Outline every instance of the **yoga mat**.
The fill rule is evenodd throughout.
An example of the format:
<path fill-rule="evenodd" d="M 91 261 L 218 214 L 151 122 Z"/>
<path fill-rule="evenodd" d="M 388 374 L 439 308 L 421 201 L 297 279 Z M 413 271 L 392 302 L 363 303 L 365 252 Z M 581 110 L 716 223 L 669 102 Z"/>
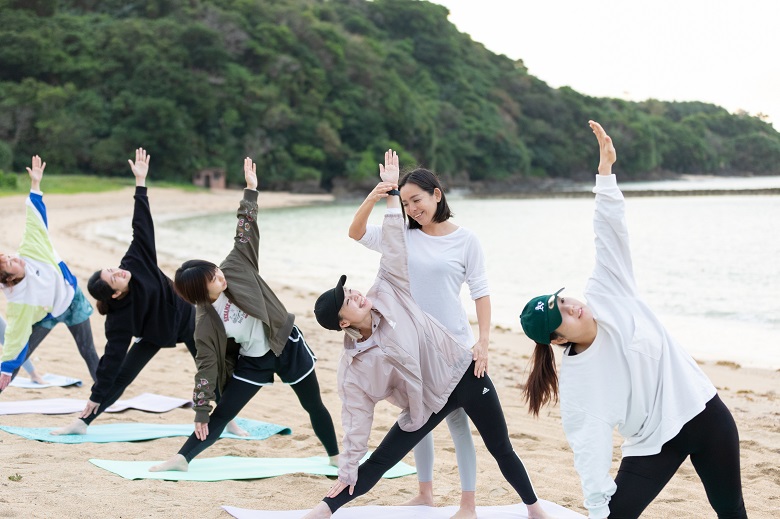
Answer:
<path fill-rule="evenodd" d="M 364 519 L 368 517 L 372 519 L 448 519 L 458 511 L 457 506 L 437 507 L 415 506 L 351 506 L 347 505 L 334 513 L 332 519 Z M 251 510 L 228 506 L 221 507 L 236 519 L 299 519 L 309 510 L 279 511 Z M 526 505 L 521 504 L 501 506 L 477 506 L 477 515 L 479 519 L 519 519 L 528 517 Z M 539 501 L 545 511 L 558 519 L 585 519 L 585 516 L 548 501 L 540 499 Z M 320 501 L 316 497 L 312 496 L 312 508 Z"/>
<path fill-rule="evenodd" d="M 68 414 L 82 411 L 86 405 L 86 400 L 62 398 L 42 399 L 19 401 L 0 401 L 0 415 L 25 414 Z M 184 406 L 192 406 L 192 401 L 188 399 L 170 397 L 148 393 L 144 393 L 131 399 L 119 400 L 109 407 L 105 412 L 119 412 L 131 408 L 149 412 L 162 413 Z"/>
<path fill-rule="evenodd" d="M 168 437 L 183 436 L 190 436 L 194 430 L 194 423 L 184 424 L 154 424 L 132 423 L 118 423 L 120 424 L 89 425 L 86 435 L 51 435 L 50 433 L 54 428 L 38 428 L 7 426 L 0 426 L 0 430 L 29 439 L 54 443 L 76 444 L 85 443 L 100 443 L 141 441 Z M 251 440 L 261 440 L 277 434 L 290 434 L 291 430 L 283 426 L 254 420 L 236 418 L 237 424 L 251 434 L 246 437 L 236 436 L 223 431 L 222 438 L 227 438 Z"/>
<path fill-rule="evenodd" d="M 41 384 L 37 383 L 26 377 L 18 376 L 9 384 L 10 386 L 28 389 L 35 389 L 51 387 L 65 387 L 74 385 L 78 387 L 82 386 L 82 382 L 80 379 L 72 378 L 60 375 L 46 373 L 42 378 L 45 382 Z"/>
<path fill-rule="evenodd" d="M 216 481 L 266 478 L 295 473 L 303 473 L 337 477 L 338 468 L 328 465 L 328 457 L 292 458 L 250 458 L 226 456 L 213 458 L 195 459 L 190 463 L 188 472 L 167 471 L 163 472 L 149 472 L 148 468 L 163 461 L 118 461 L 94 459 L 88 460 L 93 464 L 127 479 L 151 479 L 181 481 Z M 416 473 L 415 468 L 400 461 L 383 476 L 387 478 L 395 478 Z"/>

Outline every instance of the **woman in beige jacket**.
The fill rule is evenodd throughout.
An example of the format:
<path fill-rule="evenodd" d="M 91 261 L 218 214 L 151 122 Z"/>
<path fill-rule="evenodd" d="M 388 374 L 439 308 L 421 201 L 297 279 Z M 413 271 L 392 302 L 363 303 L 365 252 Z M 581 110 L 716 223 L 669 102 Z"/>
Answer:
<path fill-rule="evenodd" d="M 387 184 L 387 211 L 382 228 L 384 246 L 377 279 L 367 295 L 345 287 L 346 276 L 341 276 L 337 285 L 320 296 L 315 305 L 315 317 L 324 328 L 345 331 L 344 350 L 338 370 L 338 388 L 342 401 L 343 447 L 339 462 L 339 478 L 322 501 L 304 519 L 329 518 L 335 510 L 371 489 L 386 471 L 400 460 L 450 413 L 459 408 L 464 409 L 482 436 L 488 449 L 498 463 L 502 473 L 527 505 L 530 518 L 546 518 L 525 469 L 511 444 L 501 406 L 489 375 L 477 378 L 469 346 L 458 342 L 450 332 L 415 303 L 410 290 L 403 222 L 398 195 L 398 157 L 392 150 L 387 150 L 384 166 L 380 165 L 380 175 Z M 402 409 L 399 419 L 364 465 L 357 465 L 366 452 L 376 403 L 386 399 Z"/>

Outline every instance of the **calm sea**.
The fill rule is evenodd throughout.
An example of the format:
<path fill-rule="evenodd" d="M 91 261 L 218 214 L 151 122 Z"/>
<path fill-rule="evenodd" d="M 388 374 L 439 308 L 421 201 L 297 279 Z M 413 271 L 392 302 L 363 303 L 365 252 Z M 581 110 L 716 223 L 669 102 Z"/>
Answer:
<path fill-rule="evenodd" d="M 636 280 L 644 296 L 665 324 L 695 358 L 702 360 L 728 360 L 747 366 L 780 369 L 780 195 L 712 196 L 628 197 L 627 211 Z M 528 298 L 566 286 L 568 295 L 581 298 L 594 258 L 592 224 L 593 202 L 591 198 L 512 200 L 452 198 L 449 202 L 455 213 L 454 222 L 477 232 L 486 253 L 494 323 L 520 331 L 518 315 Z M 350 285 L 364 291 L 370 287 L 378 266 L 378 255 L 348 238 L 347 231 L 358 202 L 351 204 L 334 204 L 264 211 L 261 215 L 261 271 L 267 280 L 308 290 L 313 298 L 334 284 L 341 273 L 348 274 Z M 231 214 L 157 222 L 157 248 L 182 260 L 196 257 L 219 262 L 231 248 L 235 217 Z M 383 209 L 376 208 L 370 222 L 380 224 Z M 462 297 L 474 320 L 474 307 L 464 290 Z M 105 233 L 126 234 L 126 230 L 104 228 Z M 647 189 L 658 189 L 659 184 L 647 183 Z"/>

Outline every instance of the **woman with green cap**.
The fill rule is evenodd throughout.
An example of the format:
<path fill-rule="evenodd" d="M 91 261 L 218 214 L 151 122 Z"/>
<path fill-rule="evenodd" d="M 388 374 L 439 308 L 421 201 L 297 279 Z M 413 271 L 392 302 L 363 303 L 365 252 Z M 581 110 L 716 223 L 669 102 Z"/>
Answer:
<path fill-rule="evenodd" d="M 600 161 L 596 178 L 594 228 L 596 236 L 596 265 L 585 290 L 589 305 L 557 292 L 530 299 L 520 317 L 526 335 L 536 342 L 531 371 L 524 392 L 531 412 L 537 416 L 542 406 L 560 397 L 562 425 L 573 452 L 585 499 L 590 518 L 637 518 L 668 482 L 688 455 L 702 481 L 711 505 L 720 518 L 747 518 L 741 488 L 738 432 L 733 417 L 716 393 L 716 388 L 687 353 L 666 330 L 639 295 L 633 274 L 623 196 L 611 171 L 617 155 L 611 139 L 597 122 L 589 121 L 600 145 Z M 612 459 L 612 431 L 616 427 L 625 440 L 622 446 L 623 457 L 615 480 L 610 475 Z M 559 381 L 551 344 L 565 347 Z"/>

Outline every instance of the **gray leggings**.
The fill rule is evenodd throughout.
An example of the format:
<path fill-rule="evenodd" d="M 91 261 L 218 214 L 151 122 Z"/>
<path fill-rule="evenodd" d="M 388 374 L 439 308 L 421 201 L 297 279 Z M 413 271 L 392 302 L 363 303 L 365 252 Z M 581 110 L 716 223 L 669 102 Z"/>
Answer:
<path fill-rule="evenodd" d="M 96 381 L 96 371 L 99 360 L 95 348 L 91 329 L 90 320 L 87 319 L 81 323 L 69 326 L 68 328 L 75 341 L 80 354 L 85 361 L 93 381 Z M 32 332 L 28 341 L 28 351 L 26 360 L 31 358 L 33 353 L 43 340 L 49 333 L 52 329 L 37 324 L 33 326 Z M 12 379 L 17 375 L 19 368 L 12 373 Z"/>
<path fill-rule="evenodd" d="M 468 417 L 464 409 L 460 408 L 448 415 L 446 421 L 454 444 L 462 492 L 475 491 L 476 487 L 476 454 Z M 414 456 L 419 482 L 429 482 L 433 480 L 434 446 L 433 433 L 431 432 L 424 437 L 414 448 Z"/>

